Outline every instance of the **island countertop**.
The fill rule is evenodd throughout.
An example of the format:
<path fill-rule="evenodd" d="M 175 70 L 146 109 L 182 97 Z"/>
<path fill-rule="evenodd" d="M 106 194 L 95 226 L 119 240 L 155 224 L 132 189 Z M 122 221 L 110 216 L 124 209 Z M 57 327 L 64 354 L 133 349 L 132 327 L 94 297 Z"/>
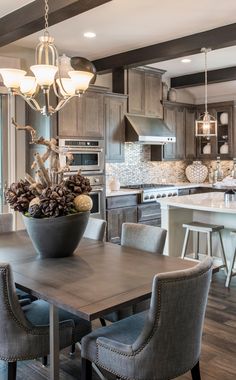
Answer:
<path fill-rule="evenodd" d="M 232 214 L 236 214 L 236 201 L 232 201 L 227 203 L 224 200 L 224 193 L 220 192 L 211 192 L 209 193 L 203 193 L 199 194 L 187 195 L 179 197 L 172 197 L 159 200 L 162 209 L 167 208 L 168 206 L 195 210 L 204 211 L 216 212 Z"/>

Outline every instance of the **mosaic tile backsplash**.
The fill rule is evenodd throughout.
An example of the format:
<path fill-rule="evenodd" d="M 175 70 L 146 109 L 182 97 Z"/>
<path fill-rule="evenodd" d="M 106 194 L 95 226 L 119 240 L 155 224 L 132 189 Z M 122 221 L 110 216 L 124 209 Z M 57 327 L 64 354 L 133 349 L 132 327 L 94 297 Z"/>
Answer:
<path fill-rule="evenodd" d="M 149 145 L 145 145 L 134 143 L 125 143 L 125 162 L 121 163 L 106 163 L 106 169 L 107 183 L 112 176 L 117 177 L 122 185 L 136 184 L 141 183 L 167 183 L 188 182 L 188 181 L 185 175 L 185 168 L 193 161 L 177 161 L 155 162 L 150 161 L 150 155 L 151 153 Z M 232 161 L 221 161 L 224 176 L 228 175 L 228 169 L 231 169 L 233 164 Z M 203 163 L 209 168 L 211 165 L 214 170 L 217 161 L 204 160 Z M 207 178 L 205 182 L 209 182 Z"/>

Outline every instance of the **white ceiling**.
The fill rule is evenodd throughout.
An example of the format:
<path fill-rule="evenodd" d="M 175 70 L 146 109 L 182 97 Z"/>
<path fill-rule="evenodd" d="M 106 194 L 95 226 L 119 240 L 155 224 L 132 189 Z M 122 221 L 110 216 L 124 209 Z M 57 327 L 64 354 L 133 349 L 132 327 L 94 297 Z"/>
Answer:
<path fill-rule="evenodd" d="M 8 14 L 9 13 L 13 12 L 13 11 L 26 5 L 29 3 L 33 2 L 35 0 L 0 0 L 0 17 L 2 17 Z"/>
<path fill-rule="evenodd" d="M 49 28 L 50 33 L 55 39 L 55 43 L 61 53 L 65 53 L 71 56 L 85 56 L 91 60 L 111 55 L 117 53 L 173 39 L 236 22 L 236 0 L 217 1 L 213 0 L 164 0 L 114 0 L 108 3 L 60 23 Z M 192 62 L 188 64 L 181 63 L 179 59 L 158 63 L 155 67 L 166 69 L 168 76 L 176 76 L 204 70 L 204 58 L 203 54 L 191 56 Z M 208 56 L 208 68 L 212 69 L 236 65 L 236 47 L 232 47 L 210 52 Z M 1 0 L 1 8 L 0 15 L 6 13 L 7 9 L 11 11 L 24 5 L 31 1 L 7 0 Z M 19 46 L 34 48 L 38 42 L 37 37 L 43 33 L 39 32 L 15 42 Z M 87 39 L 82 36 L 85 31 L 94 31 L 98 36 L 94 39 Z"/>

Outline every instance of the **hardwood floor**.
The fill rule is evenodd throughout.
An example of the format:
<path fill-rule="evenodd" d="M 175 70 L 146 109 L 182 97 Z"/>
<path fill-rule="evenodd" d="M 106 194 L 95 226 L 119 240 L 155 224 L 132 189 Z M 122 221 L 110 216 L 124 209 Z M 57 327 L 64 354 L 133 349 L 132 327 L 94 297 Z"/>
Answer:
<path fill-rule="evenodd" d="M 202 380 L 236 380 L 236 277 L 232 278 L 230 290 L 224 287 L 225 276 L 222 272 L 214 275 L 212 283 L 209 297 L 204 329 L 201 359 L 200 364 Z M 40 361 L 35 361 L 19 362 L 17 372 L 17 380 L 44 380 L 49 378 L 49 368 L 43 368 Z M 80 367 L 79 352 L 76 353 L 76 356 L 71 358 L 68 354 L 68 350 L 64 350 L 60 357 L 60 380 L 71 380 L 80 379 Z M 6 364 L 0 360 L 0 380 L 7 380 Z M 179 380 L 191 380 L 191 374 L 189 373 L 177 378 Z M 94 372 L 93 380 L 99 380 L 98 376 Z M 109 379 L 114 379 L 114 377 L 109 377 Z"/>

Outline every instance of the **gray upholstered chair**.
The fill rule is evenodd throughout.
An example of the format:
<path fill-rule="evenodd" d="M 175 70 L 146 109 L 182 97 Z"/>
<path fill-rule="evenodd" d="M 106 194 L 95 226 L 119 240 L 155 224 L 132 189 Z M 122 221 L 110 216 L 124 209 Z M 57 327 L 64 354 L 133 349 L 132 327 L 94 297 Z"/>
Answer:
<path fill-rule="evenodd" d="M 91 361 L 121 379 L 132 380 L 160 380 L 173 379 L 191 370 L 193 380 L 200 380 L 199 357 L 200 359 L 202 333 L 205 313 L 212 272 L 212 258 L 207 259 L 190 269 L 160 274 L 156 275 L 153 280 L 151 303 L 149 311 L 142 312 L 94 331 L 82 339 L 81 343 L 82 349 L 82 380 L 91 380 Z"/>
<path fill-rule="evenodd" d="M 159 227 L 140 224 L 134 223 L 122 223 L 121 245 L 123 246 L 137 249 L 149 252 L 153 254 L 162 254 L 164 249 L 165 242 L 166 236 L 166 230 Z M 131 315 L 148 309 L 150 305 L 150 300 L 146 300 L 134 305 L 120 309 L 120 310 L 110 313 L 104 316 L 100 320 L 102 325 L 105 326 L 107 320 L 111 322 L 115 322 Z"/>
<path fill-rule="evenodd" d="M 8 362 L 8 380 L 15 380 L 16 376 L 16 365 L 18 360 L 23 360 L 34 359 L 40 357 L 44 357 L 49 354 L 49 304 L 44 301 L 36 301 L 22 308 L 19 304 L 14 285 L 10 265 L 2 263 L 0 265 L 0 309 L 1 313 L 0 324 L 0 359 Z M 91 331 L 91 323 L 79 318 L 74 315 L 63 310 L 59 310 L 60 330 L 60 349 L 64 348 L 75 342 L 80 341 L 82 337 Z"/>
<path fill-rule="evenodd" d="M 105 220 L 101 219 L 97 219 L 90 217 L 85 231 L 83 236 L 86 238 L 94 239 L 95 240 L 104 241 L 105 235 L 106 226 L 107 222 Z"/>

